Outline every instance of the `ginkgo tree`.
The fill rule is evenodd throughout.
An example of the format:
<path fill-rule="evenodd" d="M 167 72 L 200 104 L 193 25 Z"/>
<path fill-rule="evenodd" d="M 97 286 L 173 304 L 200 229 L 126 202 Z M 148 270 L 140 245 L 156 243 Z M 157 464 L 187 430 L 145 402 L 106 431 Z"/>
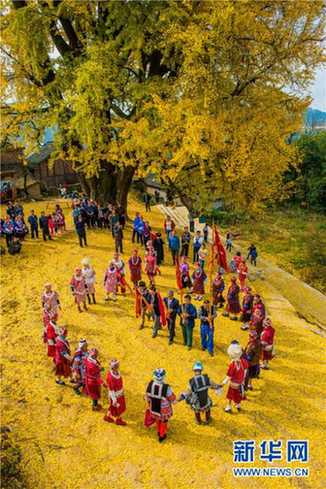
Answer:
<path fill-rule="evenodd" d="M 206 208 L 218 197 L 250 209 L 258 209 L 268 200 L 274 199 L 279 191 L 283 173 L 294 158 L 293 148 L 287 144 L 287 136 L 300 126 L 302 112 L 309 102 L 302 94 L 312 79 L 315 68 L 323 62 L 322 40 L 324 24 L 323 1 L 257 1 L 250 0 L 192 1 L 184 0 L 140 1 L 8 0 L 2 3 L 2 131 L 4 136 L 21 136 L 16 141 L 23 142 L 25 154 L 36 148 L 46 127 L 55 128 L 54 150 L 50 159 L 65 158 L 72 162 L 87 192 L 96 198 L 113 200 L 126 207 L 129 187 L 134 177 L 154 173 L 178 193 L 189 208 Z"/>

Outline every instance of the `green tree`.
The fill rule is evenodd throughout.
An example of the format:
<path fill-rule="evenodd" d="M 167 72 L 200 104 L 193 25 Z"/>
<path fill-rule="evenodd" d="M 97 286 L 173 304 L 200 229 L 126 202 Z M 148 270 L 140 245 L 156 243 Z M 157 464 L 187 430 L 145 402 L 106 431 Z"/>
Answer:
<path fill-rule="evenodd" d="M 306 134 L 299 138 L 296 144 L 301 155 L 300 175 L 298 177 L 296 182 L 297 196 L 313 208 L 326 211 L 326 132 L 322 131 L 314 134 Z"/>

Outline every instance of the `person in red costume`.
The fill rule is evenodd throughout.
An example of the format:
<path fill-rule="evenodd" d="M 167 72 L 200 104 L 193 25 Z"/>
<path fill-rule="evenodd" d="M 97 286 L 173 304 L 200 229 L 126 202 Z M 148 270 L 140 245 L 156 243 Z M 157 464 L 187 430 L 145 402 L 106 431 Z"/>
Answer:
<path fill-rule="evenodd" d="M 226 378 L 223 380 L 222 385 L 229 384 L 229 387 L 227 393 L 227 398 L 228 402 L 225 408 L 225 412 L 230 413 L 232 412 L 232 401 L 236 406 L 237 410 L 240 411 L 241 409 L 241 401 L 245 399 L 244 388 L 244 384 L 247 372 L 249 365 L 246 359 L 242 358 L 242 348 L 238 342 L 234 341 L 229 345 L 227 352 L 232 362 L 229 365 Z"/>
<path fill-rule="evenodd" d="M 130 272 L 130 278 L 135 287 L 139 283 L 137 282 L 141 281 L 142 266 L 142 260 L 140 256 L 138 254 L 138 250 L 134 249 L 131 256 L 128 261 L 129 268 Z"/>
<path fill-rule="evenodd" d="M 71 356 L 70 346 L 67 337 L 67 330 L 61 327 L 59 334 L 56 338 L 55 343 L 55 355 L 54 360 L 56 368 L 55 369 L 55 373 L 57 378 L 55 382 L 59 385 L 65 385 L 65 383 L 62 379 L 62 377 L 67 378 L 72 377 L 71 366 L 72 357 Z"/>
<path fill-rule="evenodd" d="M 261 295 L 255 294 L 253 300 L 253 311 L 252 309 L 253 314 L 254 314 L 256 310 L 260 310 L 261 314 L 261 315 L 263 318 L 264 319 L 266 315 L 266 310 L 263 302 L 260 296 Z"/>
<path fill-rule="evenodd" d="M 198 262 L 196 262 L 195 265 L 195 269 L 192 275 L 192 283 L 193 281 L 192 294 L 193 294 L 195 299 L 198 300 L 202 300 L 202 299 L 205 294 L 205 285 L 204 285 L 207 278 L 207 276 L 203 270 Z"/>
<path fill-rule="evenodd" d="M 272 325 L 271 318 L 266 318 L 263 322 L 263 330 L 261 334 L 261 343 L 263 355 L 263 363 L 261 366 L 262 369 L 269 369 L 269 362 L 273 357 L 273 346 L 274 340 L 275 330 Z"/>
<path fill-rule="evenodd" d="M 108 395 L 110 404 L 107 413 L 104 417 L 104 421 L 111 423 L 116 423 L 117 425 L 124 426 L 127 424 L 121 417 L 126 409 L 126 405 L 124 393 L 123 388 L 123 381 L 119 371 L 119 364 L 118 360 L 114 359 L 110 361 L 110 369 L 107 374 L 106 383 L 108 391 Z"/>
<path fill-rule="evenodd" d="M 233 263 L 233 267 L 231 267 L 232 270 L 232 272 L 236 272 L 240 263 L 242 259 L 241 252 L 238 251 L 233 257 L 232 261 Z M 233 268 L 234 266 L 234 269 L 232 269 Z"/>
<path fill-rule="evenodd" d="M 125 278 L 125 264 L 123 260 L 118 252 L 115 252 L 111 261 L 111 262 L 115 267 L 117 271 L 117 288 L 116 292 L 118 293 L 119 287 L 120 287 L 122 296 L 123 295 L 125 295 L 126 291 L 126 286 L 127 286 Z"/>
<path fill-rule="evenodd" d="M 55 348 L 56 343 L 56 339 L 59 333 L 58 327 L 54 321 L 51 320 L 47 322 L 46 330 L 47 350 L 47 356 L 53 359 L 53 362 L 55 358 L 56 346 Z"/>
<path fill-rule="evenodd" d="M 246 279 L 248 275 L 248 268 L 244 259 L 242 257 L 237 268 L 237 271 L 239 279 L 241 291 L 244 291 Z"/>
<path fill-rule="evenodd" d="M 227 304 L 226 311 L 222 314 L 225 316 L 229 316 L 230 314 L 230 319 L 235 320 L 239 319 L 238 318 L 238 314 L 241 312 L 241 308 L 239 298 L 240 288 L 237 283 L 236 278 L 237 277 L 231 277 L 231 283 L 228 290 L 227 295 Z"/>
<path fill-rule="evenodd" d="M 98 402 L 101 397 L 101 386 L 103 382 L 101 375 L 102 368 L 100 363 L 98 359 L 98 350 L 94 348 L 89 351 L 88 357 L 84 360 L 85 370 L 85 392 L 92 400 L 92 407 L 93 411 L 101 411 L 101 406 Z"/>
<path fill-rule="evenodd" d="M 48 326 L 50 322 L 54 322 L 55 323 L 57 319 L 57 315 L 55 311 L 52 307 L 50 303 L 46 303 L 44 306 L 43 311 L 43 318 L 42 316 L 43 322 L 43 342 L 47 344 L 47 334 Z"/>

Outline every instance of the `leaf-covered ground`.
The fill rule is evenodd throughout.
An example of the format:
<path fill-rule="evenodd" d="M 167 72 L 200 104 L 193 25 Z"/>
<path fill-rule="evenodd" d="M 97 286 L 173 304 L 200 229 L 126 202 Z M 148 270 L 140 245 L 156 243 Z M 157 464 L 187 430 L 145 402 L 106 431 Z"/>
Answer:
<path fill-rule="evenodd" d="M 216 322 L 216 354 L 213 359 L 200 350 L 199 325 L 195 326 L 195 348 L 189 352 L 183 347 L 179 327 L 175 345 L 169 347 L 165 331 L 153 340 L 149 327 L 139 331 L 139 321 L 135 319 L 133 297 L 119 298 L 117 303 L 105 303 L 102 284 L 104 272 L 113 252 L 113 242 L 109 231 L 89 231 L 89 248 L 81 250 L 72 230 L 63 237 L 47 243 L 27 239 L 19 257 L 5 256 L 2 261 L 1 291 L 2 309 L 2 423 L 10 426 L 17 435 L 23 456 L 23 469 L 30 488 L 36 489 L 173 488 L 204 487 L 221 488 L 238 487 L 267 488 L 325 488 L 324 467 L 324 396 L 323 339 L 311 332 L 292 310 L 284 310 L 284 321 L 275 322 L 277 355 L 270 371 L 262 373 L 241 414 L 227 415 L 223 410 L 225 399 L 214 395 L 213 422 L 211 426 L 195 426 L 192 413 L 184 403 L 176 405 L 167 441 L 162 444 L 157 443 L 155 431 L 143 428 L 144 390 L 155 367 L 164 367 L 168 374 L 167 378 L 177 394 L 185 388 L 190 377 L 193 362 L 198 359 L 203 361 L 207 373 L 217 382 L 224 378 L 228 360 L 225 352 L 230 341 L 236 338 L 245 343 L 248 335 L 240 330 L 239 324 L 219 316 Z M 51 362 L 47 359 L 41 337 L 42 330 L 40 296 L 45 281 L 51 281 L 60 294 L 63 309 L 59 323 L 68 325 L 70 344 L 75 347 L 80 337 L 87 337 L 90 346 L 98 347 L 103 367 L 113 357 L 120 358 L 127 399 L 126 427 L 111 426 L 103 422 L 103 413 L 92 413 L 89 399 L 76 397 L 71 388 L 55 385 Z M 306 439 L 310 440 L 310 477 L 303 479 L 234 479 L 232 473 L 233 461 L 232 442 L 239 439 L 269 440 Z M 74 306 L 68 285 L 72 273 L 85 254 L 91 258 L 97 273 L 97 305 L 90 307 L 89 312 L 80 314 Z M 174 268 L 162 265 L 162 275 L 157 281 L 163 293 L 175 285 Z M 153 226 L 162 226 L 163 216 L 156 210 L 147 215 Z M 125 259 L 132 248 L 129 241 L 130 229 L 128 225 Z M 47 204 L 43 202 L 32 206 L 39 212 Z M 141 206 L 132 201 L 130 215 Z M 277 466 L 287 466 L 286 461 L 271 464 Z M 278 309 L 285 307 L 280 296 Z M 278 299 L 274 295 L 271 311 Z M 28 212 L 32 205 L 25 205 Z M 256 462 L 254 466 L 267 464 Z"/>

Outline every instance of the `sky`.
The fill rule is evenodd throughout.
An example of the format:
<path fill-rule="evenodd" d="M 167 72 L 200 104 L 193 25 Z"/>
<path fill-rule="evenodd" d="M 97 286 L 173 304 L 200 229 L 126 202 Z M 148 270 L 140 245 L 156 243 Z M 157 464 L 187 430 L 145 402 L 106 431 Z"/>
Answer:
<path fill-rule="evenodd" d="M 320 69 L 316 72 L 316 76 L 315 81 L 310 88 L 309 92 L 313 99 L 311 105 L 312 108 L 321 110 L 326 112 L 326 67 L 322 69 Z"/>

